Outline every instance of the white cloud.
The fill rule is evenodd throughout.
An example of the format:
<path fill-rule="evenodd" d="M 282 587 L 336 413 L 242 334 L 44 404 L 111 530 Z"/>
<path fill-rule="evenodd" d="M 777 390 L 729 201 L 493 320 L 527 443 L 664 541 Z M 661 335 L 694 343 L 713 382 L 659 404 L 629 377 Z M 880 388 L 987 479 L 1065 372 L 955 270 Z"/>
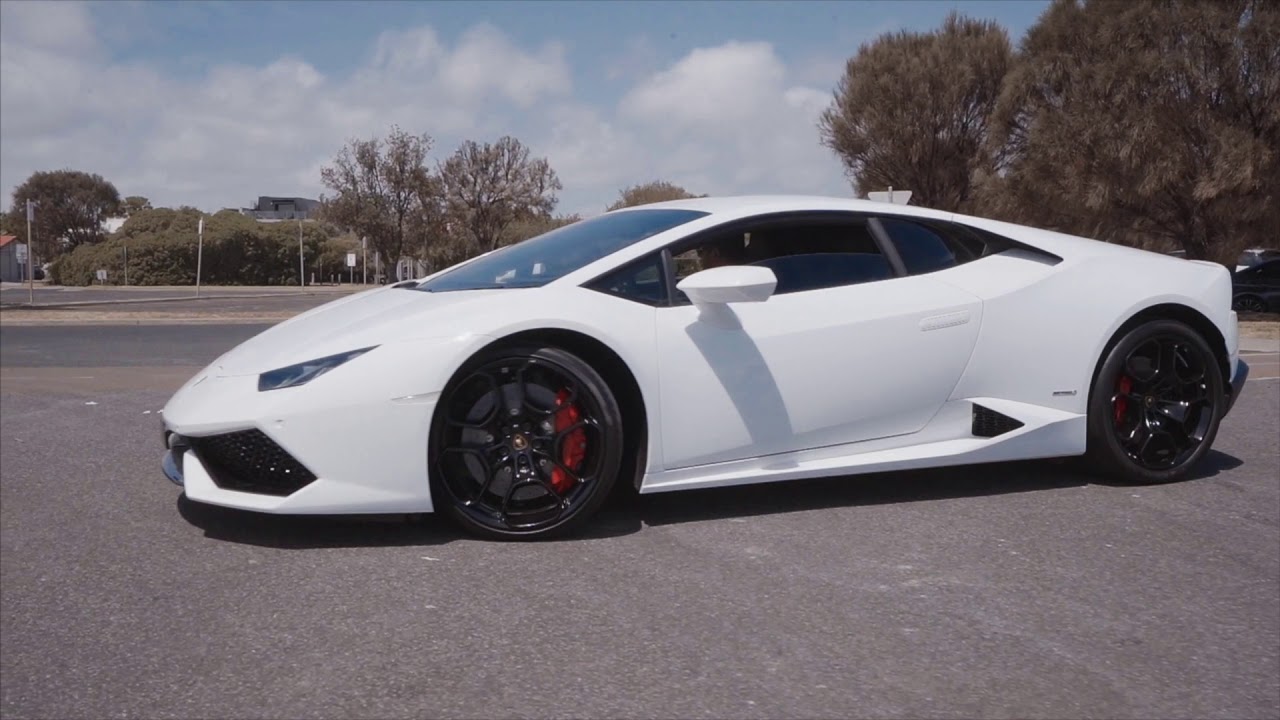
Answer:
<path fill-rule="evenodd" d="M 655 71 L 661 64 L 659 51 L 647 35 L 632 36 L 622 44 L 621 52 L 605 63 L 607 77 L 612 81 L 633 81 Z"/>
<path fill-rule="evenodd" d="M 535 154 L 547 156 L 563 181 L 560 211 L 598 214 L 628 184 L 666 178 L 701 193 L 786 192 L 849 193 L 837 161 L 818 141 L 816 118 L 828 101 L 830 90 L 786 65 L 768 43 L 734 43 L 699 49 L 665 67 L 659 66 L 647 41 L 640 37 L 624 50 L 633 59 L 606 73 L 631 84 L 616 106 L 595 106 L 577 97 L 565 46 L 555 40 L 525 48 L 489 24 L 479 24 L 455 38 L 443 38 L 430 26 L 386 31 L 372 44 L 364 62 L 342 75 L 322 73 L 304 57 L 281 57 L 263 66 L 228 63 L 215 65 L 194 80 L 181 79 L 163 65 L 114 63 L 105 53 L 88 8 L 74 3 L 5 3 L 0 6 L 0 204 L 7 206 L 14 187 L 36 170 L 70 167 L 103 174 L 125 194 L 144 194 L 160 205 L 190 204 L 209 210 L 246 204 L 259 194 L 320 195 L 319 170 L 349 138 L 384 135 L 392 123 L 436 138 L 435 156 L 442 159 L 464 139 L 489 140 L 510 133 L 528 143 Z"/>
<path fill-rule="evenodd" d="M 93 24 L 83 4 L 76 2 L 37 2 L 33 0 L 4 2 L 0 11 L 5 37 L 21 38 L 26 47 L 77 55 L 91 54 L 99 48 L 98 40 L 93 31 Z"/>
<path fill-rule="evenodd" d="M 637 86 L 620 103 L 620 112 L 625 116 L 666 128 L 670 133 L 677 134 L 691 130 L 717 129 L 722 131 L 740 127 L 763 108 L 764 101 L 775 95 L 785 76 L 785 69 L 768 43 L 731 43 L 714 48 L 695 50 L 668 69 L 659 72 Z"/>
<path fill-rule="evenodd" d="M 763 192 L 847 194 L 839 164 L 819 142 L 816 120 L 828 102 L 828 91 L 792 83 L 788 69 L 768 43 L 729 43 L 717 47 L 697 50 L 636 86 L 620 103 L 619 112 L 641 136 L 662 138 L 666 152 L 654 155 L 650 174 L 669 178 L 694 190 L 716 194 Z"/>

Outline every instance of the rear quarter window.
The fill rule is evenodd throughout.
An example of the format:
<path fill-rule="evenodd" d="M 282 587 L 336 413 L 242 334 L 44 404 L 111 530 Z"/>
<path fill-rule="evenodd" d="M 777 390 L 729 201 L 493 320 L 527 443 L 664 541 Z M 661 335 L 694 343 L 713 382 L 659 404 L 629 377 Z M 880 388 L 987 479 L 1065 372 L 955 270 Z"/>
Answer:
<path fill-rule="evenodd" d="M 898 218 L 880 218 L 880 222 L 900 256 L 908 274 L 913 275 L 928 273 L 950 268 L 974 259 L 978 256 L 966 245 L 944 231 L 919 222 Z"/>

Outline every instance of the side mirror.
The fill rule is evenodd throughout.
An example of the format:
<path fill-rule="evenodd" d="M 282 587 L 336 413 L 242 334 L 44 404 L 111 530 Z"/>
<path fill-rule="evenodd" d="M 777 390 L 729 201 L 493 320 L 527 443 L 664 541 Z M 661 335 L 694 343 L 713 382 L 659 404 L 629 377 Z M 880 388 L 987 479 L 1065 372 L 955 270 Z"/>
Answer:
<path fill-rule="evenodd" d="M 742 302 L 765 302 L 773 293 L 777 284 L 776 276 L 770 268 L 757 266 L 725 266 L 704 270 L 690 275 L 677 284 L 677 288 L 686 294 L 695 305 L 705 305 Z"/>

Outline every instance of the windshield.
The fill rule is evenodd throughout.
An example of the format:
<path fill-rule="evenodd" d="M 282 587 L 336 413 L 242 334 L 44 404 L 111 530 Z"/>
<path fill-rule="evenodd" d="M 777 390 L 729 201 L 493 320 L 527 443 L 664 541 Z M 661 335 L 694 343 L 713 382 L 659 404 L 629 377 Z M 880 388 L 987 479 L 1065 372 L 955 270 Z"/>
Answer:
<path fill-rule="evenodd" d="M 666 209 L 653 209 L 610 213 L 574 223 L 499 250 L 455 269 L 446 272 L 420 285 L 416 289 L 432 292 L 482 289 L 539 287 L 646 238 L 709 214 L 701 211 Z"/>

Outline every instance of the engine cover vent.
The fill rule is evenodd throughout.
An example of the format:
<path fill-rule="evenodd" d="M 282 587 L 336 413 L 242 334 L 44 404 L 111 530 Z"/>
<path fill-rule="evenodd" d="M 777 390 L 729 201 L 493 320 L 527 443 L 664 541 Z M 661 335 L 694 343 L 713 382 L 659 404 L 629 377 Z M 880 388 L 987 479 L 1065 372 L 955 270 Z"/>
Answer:
<path fill-rule="evenodd" d="M 1023 426 L 1023 422 L 978 404 L 973 404 L 972 434 L 978 437 L 995 437 L 1017 429 Z"/>

